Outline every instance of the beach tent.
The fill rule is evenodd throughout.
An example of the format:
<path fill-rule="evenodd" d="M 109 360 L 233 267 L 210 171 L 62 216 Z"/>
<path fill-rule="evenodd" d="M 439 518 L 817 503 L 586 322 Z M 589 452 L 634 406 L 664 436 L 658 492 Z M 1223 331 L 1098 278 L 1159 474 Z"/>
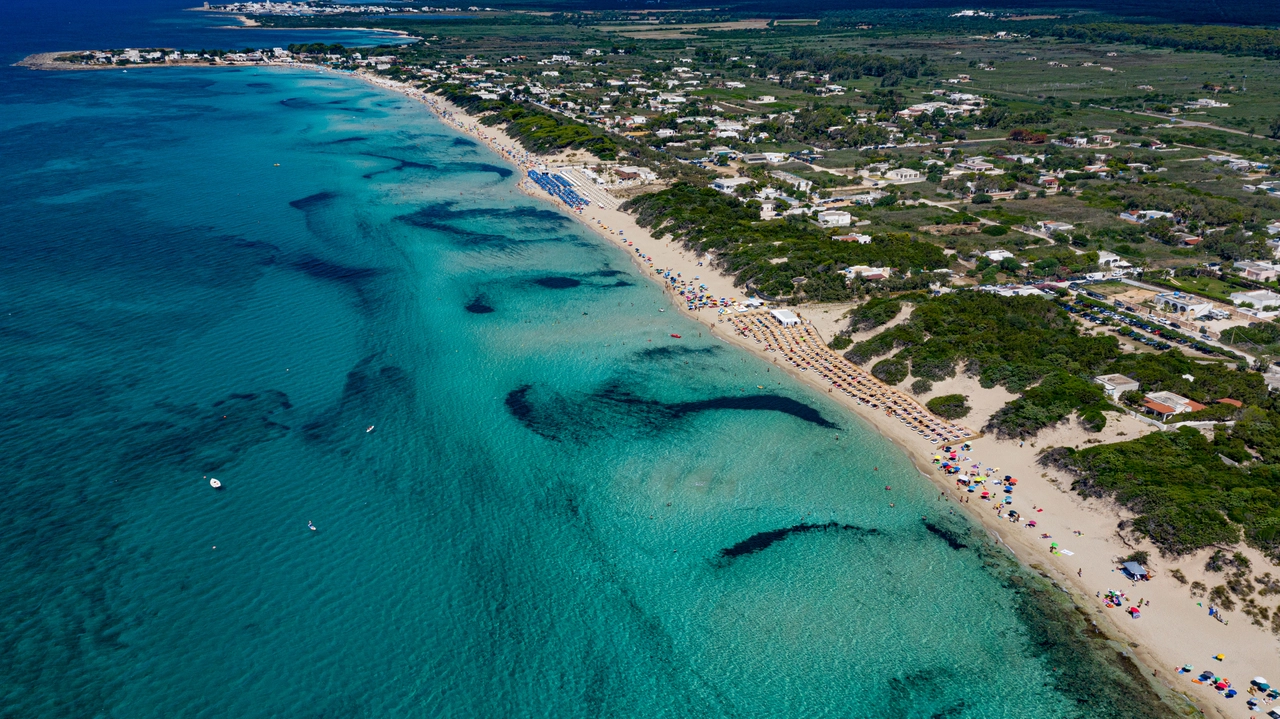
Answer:
<path fill-rule="evenodd" d="M 1123 570 L 1126 575 L 1133 579 L 1140 579 L 1144 580 L 1148 579 L 1148 571 L 1136 562 L 1123 562 Z"/>
<path fill-rule="evenodd" d="M 788 310 L 773 309 L 775 310 L 770 310 L 770 314 L 778 321 L 785 326 L 794 326 L 800 324 L 800 320 L 795 314 Z"/>

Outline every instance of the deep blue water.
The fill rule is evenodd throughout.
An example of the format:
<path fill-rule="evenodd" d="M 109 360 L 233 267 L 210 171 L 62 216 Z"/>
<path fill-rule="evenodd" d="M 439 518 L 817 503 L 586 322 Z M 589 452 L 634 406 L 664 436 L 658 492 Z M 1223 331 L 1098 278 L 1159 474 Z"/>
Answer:
<path fill-rule="evenodd" d="M 393 44 L 402 41 L 392 34 L 350 30 L 277 30 L 233 28 L 235 21 L 228 16 L 183 11 L 202 4 L 193 0 L 116 0 L 109 2 L 88 2 L 84 0 L 4 0 L 0 5 L 0 65 L 8 65 L 31 53 L 61 50 L 163 46 L 184 49 L 233 49 L 283 46 L 292 43 L 321 42 L 354 45 Z"/>
<path fill-rule="evenodd" d="M 335 74 L 250 68 L 41 73 L 5 67 L 0 73 L 0 353 L 0 497 L 0 715 L 19 717 L 327 716 L 1002 717 L 1146 716 L 1155 711 L 1092 646 L 1054 599 L 935 501 L 936 493 L 897 450 L 836 405 L 698 331 L 624 256 L 552 208 L 516 193 L 511 169 L 407 100 Z M 66 46 L 146 45 L 121 24 L 104 43 L 72 33 Z M 8 41 L 7 53 L 45 49 Z"/>

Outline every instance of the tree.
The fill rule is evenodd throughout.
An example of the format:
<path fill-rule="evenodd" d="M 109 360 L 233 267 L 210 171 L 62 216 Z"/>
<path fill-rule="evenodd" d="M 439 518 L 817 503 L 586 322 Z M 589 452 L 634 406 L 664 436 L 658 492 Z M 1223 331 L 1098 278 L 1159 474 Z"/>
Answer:
<path fill-rule="evenodd" d="M 1270 123 L 1270 137 L 1276 139 L 1280 139 L 1280 116 L 1278 116 Z"/>

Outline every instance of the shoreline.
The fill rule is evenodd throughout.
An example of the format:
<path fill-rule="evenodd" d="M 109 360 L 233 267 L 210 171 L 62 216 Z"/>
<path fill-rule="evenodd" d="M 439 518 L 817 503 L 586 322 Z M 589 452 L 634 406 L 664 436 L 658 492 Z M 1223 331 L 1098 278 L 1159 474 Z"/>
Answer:
<path fill-rule="evenodd" d="M 791 377 L 828 396 L 902 451 L 920 474 L 935 484 L 950 509 L 956 504 L 973 525 L 1006 550 L 1020 566 L 1061 588 L 1074 606 L 1133 661 L 1158 694 L 1180 696 L 1209 718 L 1237 717 L 1211 687 L 1190 682 L 1197 672 L 1207 668 L 1228 676 L 1278 675 L 1280 667 L 1270 636 L 1249 625 L 1248 618 L 1235 612 L 1229 626 L 1209 618 L 1168 573 L 1178 567 L 1192 580 L 1206 578 L 1200 568 L 1209 549 L 1175 560 L 1162 559 L 1148 542 L 1132 546 L 1114 529 L 1129 514 L 1110 499 L 1086 500 L 1071 490 L 1071 478 L 1056 470 L 1037 465 L 1038 446 L 1082 446 L 1090 436 L 1070 421 L 1049 429 L 1027 444 L 982 435 L 968 440 L 974 447 L 968 457 L 993 459 L 982 464 L 1019 478 L 1017 507 L 1025 519 L 1036 518 L 1035 530 L 996 517 L 992 503 L 964 501 L 977 496 L 960 490 L 931 463 L 937 449 L 900 424 L 832 389 L 827 382 L 812 372 L 802 372 L 735 332 L 731 324 L 686 308 L 669 285 L 654 276 L 653 266 L 699 272 L 700 280 L 732 291 L 711 291 L 715 296 L 733 296 L 732 278 L 707 266 L 697 267 L 695 256 L 670 241 L 656 239 L 624 212 L 596 207 L 576 213 L 529 183 L 526 172 L 566 158 L 571 152 L 544 157 L 527 152 L 501 128 L 486 127 L 446 99 L 386 80 L 354 74 L 367 82 L 420 100 L 442 121 L 485 145 L 519 168 L 518 188 L 527 195 L 558 207 L 608 242 L 621 246 L 642 274 L 662 287 L 676 311 L 708 328 L 712 335 L 782 368 Z M 1116 573 L 1114 559 L 1136 549 L 1147 549 L 1159 565 L 1158 576 L 1140 587 Z M 1144 608 L 1142 619 L 1134 621 L 1118 609 L 1105 610 L 1100 595 L 1111 588 L 1157 602 Z M 948 394 L 954 384 L 969 385 L 967 394 L 991 392 L 962 377 L 936 384 L 931 395 Z M 1136 435 L 1152 428 L 1120 417 L 1107 431 Z M 1041 534 L 1052 533 L 1052 539 L 1076 550 L 1071 555 L 1051 554 Z M 1180 678 L 1175 669 L 1185 664 L 1195 665 L 1196 671 Z M 1244 549 L 1259 567 L 1268 565 L 1259 553 Z M 1226 652 L 1226 661 L 1210 667 L 1210 657 Z M 802 317 L 814 307 L 792 310 Z M 639 247 L 647 257 L 635 254 Z"/>
<path fill-rule="evenodd" d="M 969 440 L 974 446 L 968 457 L 1019 478 L 1016 509 L 1039 522 L 1034 530 L 997 518 L 990 502 L 959 508 L 997 544 L 1002 545 L 1018 564 L 1063 588 L 1077 608 L 1136 660 L 1145 677 L 1165 695 L 1171 692 L 1185 697 L 1208 717 L 1243 716 L 1220 698 L 1212 689 L 1189 681 L 1200 670 L 1211 669 L 1244 682 L 1251 676 L 1276 676 L 1280 671 L 1273 638 L 1250 625 L 1248 617 L 1233 611 L 1229 625 L 1210 619 L 1169 572 L 1177 566 L 1191 579 L 1206 580 L 1201 567 L 1208 550 L 1177 559 L 1160 558 L 1147 541 L 1133 546 L 1115 530 L 1117 521 L 1128 516 L 1113 500 L 1086 500 L 1070 490 L 1071 477 L 1036 464 L 1037 446 L 1080 446 L 1092 438 L 1070 422 L 1048 429 L 1028 445 L 983 435 Z M 733 278 L 699 263 L 699 258 L 672 242 L 654 238 L 627 213 L 595 207 L 567 212 L 597 235 L 622 247 L 641 272 L 671 294 L 675 310 L 707 327 L 721 341 L 747 349 L 840 404 L 904 452 L 915 468 L 938 486 L 940 503 L 969 504 L 979 496 L 957 489 L 931 462 L 936 450 L 899 424 L 835 391 L 821 378 L 783 363 L 734 331 L 732 324 L 686 308 L 669 285 L 654 277 L 653 267 L 678 268 L 708 285 L 713 296 L 735 297 Z M 446 99 L 385 78 L 296 63 L 254 63 L 259 66 L 311 70 L 352 77 L 417 100 L 445 124 L 484 145 L 518 169 L 517 189 L 562 209 L 562 204 L 531 184 L 527 170 L 572 158 L 572 152 L 543 157 L 526 151 L 502 129 L 486 127 Z M 1150 582 L 1126 588 L 1113 560 L 1137 548 L 1152 551 L 1158 573 Z M 1133 621 L 1119 610 L 1103 610 L 1101 599 L 1087 594 L 1114 588 L 1155 602 Z M 967 388 L 972 400 L 989 398 L 992 391 L 979 389 L 975 379 L 960 377 L 936 384 L 934 395 Z M 1107 435 L 1140 434 L 1142 425 L 1109 418 Z M 1050 538 L 1074 553 L 1065 555 L 1048 552 Z M 1178 678 L 1173 668 L 1193 663 L 1196 673 Z M 1260 568 L 1270 564 L 1253 550 L 1242 549 Z M 118 67 L 65 66 L 39 69 L 114 69 Z M 980 428 L 978 401 L 975 414 L 965 418 Z M 1211 663 L 1210 656 L 1227 653 L 1226 661 Z M 23 59 L 49 57 L 65 53 L 43 53 Z M 171 64 L 150 67 L 192 67 Z M 216 67 L 202 62 L 195 67 Z M 1209 575 L 1210 586 L 1218 581 Z"/>

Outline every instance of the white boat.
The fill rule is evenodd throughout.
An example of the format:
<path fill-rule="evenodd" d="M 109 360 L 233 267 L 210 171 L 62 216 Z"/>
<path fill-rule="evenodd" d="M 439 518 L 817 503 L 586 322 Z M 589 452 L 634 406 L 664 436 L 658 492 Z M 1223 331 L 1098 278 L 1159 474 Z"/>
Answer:
<path fill-rule="evenodd" d="M 311 531 L 318 531 L 314 525 L 309 519 L 308 524 L 308 526 Z"/>
<path fill-rule="evenodd" d="M 366 430 L 366 433 L 371 433 L 374 429 L 374 425 L 370 425 Z"/>
<path fill-rule="evenodd" d="M 223 486 L 221 482 L 215 478 L 210 478 L 209 483 L 212 488 L 219 489 Z"/>

